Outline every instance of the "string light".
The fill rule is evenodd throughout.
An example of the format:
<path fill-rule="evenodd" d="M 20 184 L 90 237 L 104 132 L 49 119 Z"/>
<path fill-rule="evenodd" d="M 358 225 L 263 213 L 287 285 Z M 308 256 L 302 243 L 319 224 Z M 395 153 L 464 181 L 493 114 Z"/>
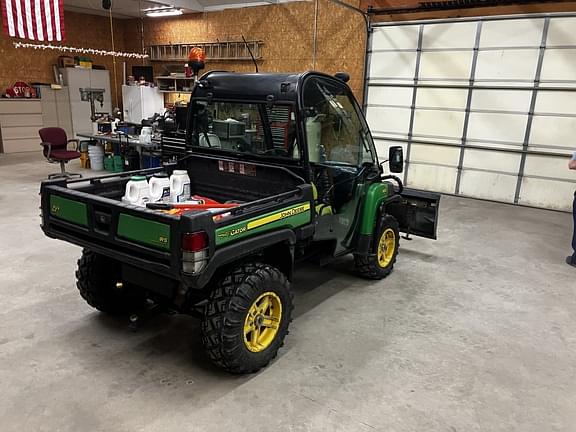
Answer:
<path fill-rule="evenodd" d="M 73 53 L 94 55 L 107 56 L 130 58 L 140 59 L 149 58 L 148 54 L 132 53 L 112 51 L 94 49 L 90 48 L 81 48 L 48 44 L 37 44 L 18 42 L 13 42 L 14 48 L 31 48 L 35 50 L 47 50 L 47 49 Z"/>

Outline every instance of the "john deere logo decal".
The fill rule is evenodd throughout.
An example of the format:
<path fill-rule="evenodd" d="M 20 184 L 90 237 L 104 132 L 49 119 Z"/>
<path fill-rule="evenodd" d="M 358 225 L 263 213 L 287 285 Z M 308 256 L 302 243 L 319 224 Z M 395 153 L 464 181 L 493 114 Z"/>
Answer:
<path fill-rule="evenodd" d="M 281 211 L 259 218 L 238 224 L 229 228 L 223 228 L 223 231 L 217 233 L 217 237 L 221 239 L 227 239 L 239 235 L 256 228 L 275 222 L 292 217 L 310 210 L 310 203 L 306 203 L 290 208 L 281 210 Z"/>
<path fill-rule="evenodd" d="M 310 204 L 305 204 L 307 205 L 303 205 L 284 211 L 283 210 L 280 214 L 280 219 L 285 218 L 299 214 L 304 212 L 310 208 Z"/>

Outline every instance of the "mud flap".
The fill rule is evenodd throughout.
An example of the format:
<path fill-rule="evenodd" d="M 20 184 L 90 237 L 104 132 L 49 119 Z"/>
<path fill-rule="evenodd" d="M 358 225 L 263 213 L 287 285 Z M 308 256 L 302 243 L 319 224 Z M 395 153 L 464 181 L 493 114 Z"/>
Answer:
<path fill-rule="evenodd" d="M 405 188 L 401 194 L 401 199 L 387 204 L 386 207 L 386 213 L 392 215 L 398 220 L 401 232 L 431 239 L 437 239 L 437 228 L 439 205 L 441 195 L 436 193 Z"/>

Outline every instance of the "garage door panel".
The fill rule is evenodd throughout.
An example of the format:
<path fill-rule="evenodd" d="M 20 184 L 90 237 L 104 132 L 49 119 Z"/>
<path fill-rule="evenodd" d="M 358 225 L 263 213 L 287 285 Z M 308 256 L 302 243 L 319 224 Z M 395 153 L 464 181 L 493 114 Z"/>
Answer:
<path fill-rule="evenodd" d="M 413 144 L 412 143 L 410 157 L 411 161 L 418 162 L 434 163 L 444 165 L 450 165 L 456 167 L 458 166 L 460 151 L 458 147 L 435 145 Z"/>
<path fill-rule="evenodd" d="M 552 80 L 567 80 L 572 81 L 576 80 L 576 49 L 547 49 L 543 61 L 541 76 L 541 81 Z"/>
<path fill-rule="evenodd" d="M 472 110 L 491 110 L 510 111 L 523 112 L 527 113 L 529 111 L 531 95 L 532 91 L 506 90 L 474 90 L 472 94 L 471 107 Z"/>
<path fill-rule="evenodd" d="M 522 204 L 559 210 L 567 211 L 571 210 L 574 193 L 576 187 L 576 183 L 532 178 L 524 178 L 521 189 L 519 203 Z"/>
<path fill-rule="evenodd" d="M 566 18 L 555 18 L 550 21 L 547 37 L 547 46 L 557 46 L 576 45 L 576 32 L 573 31 L 576 29 L 576 17 L 568 17 Z"/>
<path fill-rule="evenodd" d="M 460 188 L 460 192 L 464 195 L 486 199 L 504 201 L 508 202 L 513 201 L 516 187 L 517 177 L 513 175 L 486 172 L 469 170 L 464 170 L 461 177 Z"/>
<path fill-rule="evenodd" d="M 471 138 L 481 140 L 517 142 L 523 142 L 527 120 L 527 115 L 511 114 L 477 113 L 470 113 L 468 129 L 468 137 Z"/>
<path fill-rule="evenodd" d="M 483 23 L 480 41 L 480 48 L 493 47 L 509 47 L 528 46 L 539 47 L 541 43 L 542 34 L 544 23 L 544 18 L 528 19 L 489 21 Z"/>
<path fill-rule="evenodd" d="M 524 144 L 520 143 L 505 143 L 484 141 L 480 140 L 476 140 L 468 138 L 465 142 L 467 146 L 481 146 L 483 151 L 483 149 L 486 149 L 498 149 L 510 150 L 515 151 L 522 150 Z"/>
<path fill-rule="evenodd" d="M 398 87 L 374 87 L 370 89 L 367 100 L 367 105 L 375 104 L 398 105 L 409 107 L 411 107 L 413 90 L 412 88 Z"/>
<path fill-rule="evenodd" d="M 373 53 L 370 57 L 370 64 L 369 75 L 370 79 L 377 78 L 386 78 L 390 77 L 397 78 L 404 78 L 413 79 L 415 73 L 416 57 L 416 52 L 380 52 L 378 53 Z"/>
<path fill-rule="evenodd" d="M 431 24 L 424 26 L 422 49 L 428 49 L 473 48 L 475 43 L 475 39 L 477 27 L 477 23 L 473 22 L 468 22 L 464 23 Z"/>
<path fill-rule="evenodd" d="M 520 50 L 502 50 L 480 51 L 478 54 L 476 72 L 475 76 L 476 80 L 533 80 L 535 75 L 536 67 L 539 54 L 539 49 L 524 49 Z"/>
<path fill-rule="evenodd" d="M 436 135 L 457 138 L 461 137 L 462 133 L 465 114 L 461 112 L 445 111 L 435 110 L 418 110 L 415 112 L 414 127 L 414 133 L 422 135 Z"/>
<path fill-rule="evenodd" d="M 566 159 L 570 157 L 570 156 L 576 148 L 576 146 L 572 146 L 568 143 L 564 143 L 564 145 L 531 145 L 527 147 L 530 151 L 542 153 L 547 154 L 554 156 L 558 156 L 559 154 L 563 155 L 562 157 Z"/>
<path fill-rule="evenodd" d="M 556 157 L 533 155 L 527 155 L 525 166 L 525 175 L 530 176 L 535 176 L 571 180 L 576 180 L 576 176 L 574 175 L 574 171 L 568 170 L 568 158 L 564 159 L 565 158 Z M 574 189 L 576 190 L 576 184 Z"/>
<path fill-rule="evenodd" d="M 539 91 L 537 95 L 535 109 L 535 113 L 546 113 L 567 114 L 576 115 L 576 92 L 546 91 Z"/>
<path fill-rule="evenodd" d="M 424 135 L 413 133 L 412 136 L 414 141 L 417 143 L 422 140 L 421 144 L 425 145 L 437 143 L 440 145 L 447 144 L 451 144 L 460 145 L 462 141 L 461 137 L 452 137 L 442 136 L 428 135 Z"/>
<path fill-rule="evenodd" d="M 419 25 L 412 26 L 388 26 L 375 29 L 372 35 L 372 48 L 377 50 L 412 49 L 417 50 L 419 33 Z"/>
<path fill-rule="evenodd" d="M 388 107 L 368 107 L 366 114 L 367 121 L 369 122 L 373 134 L 384 133 L 390 132 L 407 136 L 409 130 L 410 116 L 410 110 L 408 109 Z"/>
<path fill-rule="evenodd" d="M 570 117 L 561 117 L 535 116 L 532 121 L 530 141 L 531 145 L 545 144 L 557 146 L 565 146 L 571 148 L 576 146 L 575 140 L 576 134 L 576 118 Z"/>
<path fill-rule="evenodd" d="M 519 154 L 485 150 L 467 149 L 464 152 L 463 165 L 464 169 L 469 168 L 481 169 L 505 172 L 516 175 L 518 172 L 521 157 Z"/>
<path fill-rule="evenodd" d="M 450 52 L 426 52 L 422 53 L 420 62 L 420 73 L 419 75 L 421 79 L 464 80 L 469 80 L 472 57 L 472 52 L 452 51 Z"/>
<path fill-rule="evenodd" d="M 440 166 L 422 165 L 415 163 L 409 164 L 408 182 L 408 186 L 418 188 L 440 192 L 449 193 L 454 193 L 457 174 L 457 169 L 453 168 Z"/>
<path fill-rule="evenodd" d="M 376 64 L 372 61 L 370 83 L 401 84 L 395 88 L 369 87 L 367 99 L 369 124 L 380 139 L 375 141 L 381 159 L 386 158 L 389 146 L 398 144 L 393 140 L 411 138 L 410 153 L 407 157 L 407 185 L 418 188 L 454 194 L 457 175 L 460 179 L 459 190 L 463 195 L 514 203 L 553 208 L 569 209 L 573 191 L 576 187 L 574 172 L 567 169 L 568 155 L 576 149 L 576 91 L 558 89 L 550 92 L 547 87 L 576 88 L 576 14 L 560 17 L 550 15 L 516 16 L 511 19 L 484 17 L 480 27 L 479 19 L 466 22 L 457 20 L 429 21 L 416 25 L 388 25 L 377 30 L 372 38 Z M 533 114 L 530 109 L 539 58 L 543 61 Z M 419 28 L 423 31 L 418 77 L 414 77 Z M 478 28 L 480 32 L 475 70 L 471 71 L 475 42 Z M 523 153 L 525 137 L 530 116 L 531 126 L 527 154 Z M 546 20 L 549 24 L 544 49 L 540 48 Z M 377 105 L 405 107 L 403 113 L 393 108 L 377 109 Z M 414 94 L 413 125 L 409 132 L 412 99 Z M 402 87 L 415 79 L 416 87 Z M 466 88 L 472 75 L 472 89 Z M 464 127 L 467 111 L 469 116 L 465 132 Z M 463 162 L 459 173 L 458 166 L 460 156 Z M 516 196 L 520 178 L 520 197 Z M 470 94 L 470 107 L 465 105 Z M 405 52 L 386 52 L 397 49 Z M 529 152 L 539 152 L 538 157 Z"/>
<path fill-rule="evenodd" d="M 464 109 L 466 105 L 468 90 L 452 89 L 422 88 L 417 89 L 416 106 L 420 107 L 457 108 L 460 109 Z"/>

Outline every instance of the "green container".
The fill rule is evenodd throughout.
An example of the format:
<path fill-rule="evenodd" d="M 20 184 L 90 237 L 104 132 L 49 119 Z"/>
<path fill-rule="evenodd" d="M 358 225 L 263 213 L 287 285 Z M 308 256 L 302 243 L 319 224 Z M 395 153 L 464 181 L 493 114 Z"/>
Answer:
<path fill-rule="evenodd" d="M 113 172 L 123 172 L 123 171 L 124 162 L 122 156 L 117 155 L 113 157 Z"/>
<path fill-rule="evenodd" d="M 108 156 L 104 158 L 104 168 L 105 170 L 110 172 L 114 172 L 114 159 L 112 156 Z"/>

